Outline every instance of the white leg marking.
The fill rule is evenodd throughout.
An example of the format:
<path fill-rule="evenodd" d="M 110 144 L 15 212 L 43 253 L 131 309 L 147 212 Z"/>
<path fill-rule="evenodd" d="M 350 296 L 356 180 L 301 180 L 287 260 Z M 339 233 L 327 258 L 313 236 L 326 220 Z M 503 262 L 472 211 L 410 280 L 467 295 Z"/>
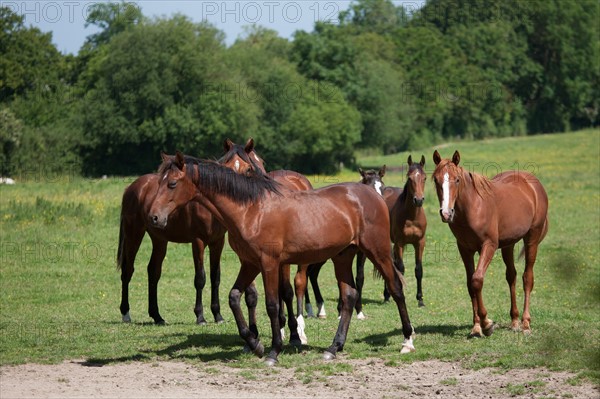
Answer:
<path fill-rule="evenodd" d="M 324 303 L 318 303 L 318 318 L 326 318 L 326 312 L 324 307 Z"/>
<path fill-rule="evenodd" d="M 413 340 L 412 336 L 408 339 L 404 339 L 402 346 L 401 353 L 402 354 L 413 352 L 416 350 L 413 344 Z"/>
<path fill-rule="evenodd" d="M 361 312 L 357 314 L 357 319 L 360 320 L 365 320 L 366 318 L 366 317 L 362 311 Z"/>
<path fill-rule="evenodd" d="M 304 319 L 302 315 L 301 315 L 297 317 L 298 329 L 298 333 L 302 344 L 306 345 L 309 342 L 305 333 L 305 323 Z"/>
<path fill-rule="evenodd" d="M 282 340 L 286 339 L 285 338 L 285 328 L 281 328 L 281 330 L 280 331 Z"/>

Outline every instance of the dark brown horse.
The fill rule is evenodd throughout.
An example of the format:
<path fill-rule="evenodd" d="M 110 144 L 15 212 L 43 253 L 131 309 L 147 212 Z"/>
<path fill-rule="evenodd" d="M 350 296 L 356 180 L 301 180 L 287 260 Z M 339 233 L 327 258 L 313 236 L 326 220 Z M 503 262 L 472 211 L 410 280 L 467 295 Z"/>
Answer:
<path fill-rule="evenodd" d="M 150 213 L 154 226 L 158 228 L 167 228 L 172 210 L 192 200 L 197 200 L 207 207 L 227 229 L 231 247 L 238 255 L 242 263 L 240 271 L 229 296 L 229 301 L 241 336 L 258 357 L 264 354 L 264 347 L 247 326 L 240 308 L 240 295 L 260 272 L 263 280 L 267 312 L 271 321 L 272 349 L 265 362 L 270 365 L 275 364 L 282 347 L 279 320 L 279 294 L 281 267 L 286 264 L 308 264 L 333 259 L 336 277 L 341 289 L 343 306 L 338 330 L 333 342 L 324 354 L 324 359 L 333 359 L 344 346 L 356 295 L 352 270 L 352 260 L 357 250 L 362 250 L 384 277 L 398 308 L 404 337 L 402 354 L 414 350 L 411 336 L 413 331 L 406 308 L 400 274 L 395 271 L 390 254 L 389 229 L 389 215 L 384 201 L 371 189 L 362 184 L 350 183 L 333 185 L 316 190 L 302 191 L 289 190 L 258 171 L 248 176 L 238 174 L 214 162 L 206 161 L 198 163 L 186 162 L 182 154 L 177 153 L 175 160 L 166 157 L 160 169 L 160 186 Z M 373 204 L 366 213 L 362 205 L 367 202 Z"/>
<path fill-rule="evenodd" d="M 523 276 L 524 294 L 524 307 L 521 321 L 524 333 L 530 333 L 530 296 L 534 283 L 533 269 L 537 254 L 538 246 L 548 232 L 548 197 L 542 185 L 536 177 L 524 171 L 508 171 L 501 173 L 490 179 L 478 174 L 466 171 L 459 166 L 460 155 L 457 150 L 451 159 L 442 159 L 437 149 L 432 156 L 436 166 L 433 177 L 440 205 L 440 214 L 443 222 L 448 224 L 457 241 L 458 248 L 466 270 L 468 291 L 472 301 L 473 317 L 473 327 L 470 335 L 479 337 L 483 334 L 487 336 L 493 334 L 494 324 L 489 318 L 483 302 L 482 289 L 486 271 L 497 249 L 501 249 L 503 260 L 506 266 L 506 279 L 510 288 L 511 302 L 510 316 L 512 330 L 519 330 L 519 313 L 516 302 L 516 271 L 514 261 L 514 245 L 522 239 L 526 264 Z M 477 251 L 479 258 L 476 269 L 474 263 L 474 255 Z"/>
<path fill-rule="evenodd" d="M 423 155 L 419 163 L 413 162 L 410 154 L 407 160 L 408 168 L 406 176 L 406 182 L 403 189 L 385 186 L 382 179 L 386 170 L 385 164 L 377 173 L 373 170 L 365 171 L 359 170 L 362 178 L 361 183 L 372 186 L 383 197 L 390 212 L 390 235 L 393 245 L 393 253 L 394 265 L 404 275 L 405 267 L 403 260 L 404 247 L 409 244 L 413 246 L 415 251 L 415 275 L 417 283 L 417 291 L 416 298 L 420 307 L 425 306 L 423 301 L 422 284 L 423 270 L 422 261 L 426 238 L 426 232 L 427 222 L 425 213 L 423 209 L 426 175 L 424 171 L 425 159 Z M 357 256 L 357 275 L 364 275 L 364 271 L 358 271 L 364 268 L 364 256 Z M 389 302 L 389 294 L 384 286 L 384 300 Z"/>
<path fill-rule="evenodd" d="M 203 310 L 202 293 L 206 280 L 204 265 L 204 253 L 206 245 L 210 250 L 211 309 L 216 322 L 224 321 L 220 312 L 219 292 L 220 278 L 220 260 L 224 244 L 225 229 L 206 208 L 197 202 L 191 202 L 172 213 L 168 229 L 156 229 L 149 220 L 149 210 L 158 189 L 160 176 L 156 174 L 148 174 L 140 177 L 124 190 L 122 202 L 117 264 L 121 271 L 122 289 L 122 297 L 120 307 L 123 321 L 131 322 L 128 289 L 134 270 L 135 259 L 146 231 L 152 240 L 152 254 L 147 267 L 148 279 L 148 314 L 158 324 L 166 323 L 159 313 L 157 294 L 158 283 L 161 276 L 163 261 L 166 255 L 168 242 L 191 243 L 195 270 L 194 285 L 196 289 L 196 298 L 194 310 L 198 324 L 206 324 Z M 256 306 L 256 293 L 252 285 L 246 299 L 250 309 Z M 226 155 L 238 150 L 231 141 L 227 140 L 224 144 Z M 249 140 L 244 150 L 253 155 L 253 141 Z M 262 161 L 257 157 L 257 165 L 262 166 Z"/>

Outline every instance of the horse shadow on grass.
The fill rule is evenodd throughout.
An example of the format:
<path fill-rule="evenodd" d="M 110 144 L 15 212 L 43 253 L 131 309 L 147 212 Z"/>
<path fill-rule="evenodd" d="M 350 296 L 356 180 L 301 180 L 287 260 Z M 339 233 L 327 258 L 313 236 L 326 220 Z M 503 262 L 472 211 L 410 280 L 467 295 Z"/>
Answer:
<path fill-rule="evenodd" d="M 462 336 L 465 331 L 468 332 L 471 326 L 467 325 L 421 325 L 417 327 L 414 327 L 416 336 L 421 335 L 431 334 L 447 336 Z M 365 343 L 372 347 L 384 347 L 389 345 L 390 338 L 402 337 L 402 333 L 401 329 L 394 329 L 385 333 L 371 334 L 355 340 L 355 342 Z"/>

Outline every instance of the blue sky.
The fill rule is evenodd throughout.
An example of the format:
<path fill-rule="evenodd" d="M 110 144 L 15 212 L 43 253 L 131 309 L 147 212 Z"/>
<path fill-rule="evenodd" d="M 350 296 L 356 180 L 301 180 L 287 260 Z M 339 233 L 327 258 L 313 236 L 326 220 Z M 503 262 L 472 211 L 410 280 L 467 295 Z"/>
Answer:
<path fill-rule="evenodd" d="M 143 14 L 148 17 L 157 16 L 170 16 L 176 13 L 184 14 L 194 21 L 199 22 L 206 19 L 226 34 L 226 44 L 232 44 L 239 35 L 243 33 L 243 26 L 257 24 L 277 31 L 281 37 L 292 38 L 294 32 L 298 30 L 312 31 L 315 21 L 324 21 L 336 23 L 339 12 L 348 8 L 350 0 L 335 1 L 321 0 L 258 0 L 254 1 L 242 0 L 175 0 L 171 1 L 147 0 L 130 1 L 142 10 Z M 34 25 L 44 32 L 53 32 L 53 41 L 61 52 L 76 54 L 87 36 L 98 31 L 92 26 L 85 28 L 85 20 L 90 6 L 98 2 L 90 0 L 65 0 L 47 1 L 1 0 L 0 4 L 10 8 L 17 13 L 25 16 L 26 25 Z M 392 3 L 415 9 L 422 6 L 423 0 L 401 0 Z"/>

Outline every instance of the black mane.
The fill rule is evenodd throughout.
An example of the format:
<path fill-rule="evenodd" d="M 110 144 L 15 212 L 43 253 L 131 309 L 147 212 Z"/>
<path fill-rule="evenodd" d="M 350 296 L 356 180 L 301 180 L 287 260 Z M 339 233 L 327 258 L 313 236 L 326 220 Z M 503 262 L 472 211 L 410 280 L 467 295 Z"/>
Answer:
<path fill-rule="evenodd" d="M 184 160 L 186 167 L 186 175 L 198 188 L 203 193 L 211 193 L 224 195 L 229 198 L 238 203 L 244 204 L 251 203 L 264 198 L 267 192 L 271 192 L 280 195 L 279 188 L 280 184 L 264 174 L 259 168 L 250 176 L 241 175 L 226 167 L 214 161 L 208 160 L 203 160 L 185 155 Z M 177 167 L 175 160 L 171 160 L 162 164 L 158 173 L 164 173 L 173 167 Z"/>

